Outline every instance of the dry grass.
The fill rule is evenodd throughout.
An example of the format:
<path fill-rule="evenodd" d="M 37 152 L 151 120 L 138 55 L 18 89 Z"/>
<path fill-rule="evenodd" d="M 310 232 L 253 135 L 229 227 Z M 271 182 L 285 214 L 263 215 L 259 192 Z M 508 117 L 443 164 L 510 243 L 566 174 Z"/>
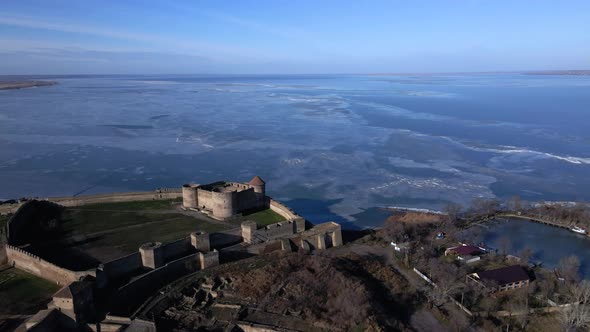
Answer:
<path fill-rule="evenodd" d="M 401 222 L 412 224 L 425 224 L 441 222 L 443 220 L 444 216 L 436 214 L 429 213 L 417 212 L 408 211 L 400 214 L 396 214 L 389 217 L 386 221 Z"/>

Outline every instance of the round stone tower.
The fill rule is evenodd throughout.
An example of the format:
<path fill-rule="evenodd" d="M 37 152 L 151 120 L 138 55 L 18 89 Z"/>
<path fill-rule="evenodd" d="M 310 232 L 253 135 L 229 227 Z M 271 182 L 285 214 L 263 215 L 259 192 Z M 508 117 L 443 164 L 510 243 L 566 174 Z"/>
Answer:
<path fill-rule="evenodd" d="M 226 191 L 218 192 L 212 191 L 212 197 L 214 201 L 213 212 L 213 216 L 215 217 L 224 219 L 233 216 L 235 213 L 234 207 L 235 207 L 234 201 L 235 199 L 235 192 L 231 191 Z"/>
<path fill-rule="evenodd" d="M 182 188 L 183 203 L 183 207 L 187 209 L 193 208 L 197 208 L 198 206 L 197 185 L 184 184 Z"/>
<path fill-rule="evenodd" d="M 259 176 L 255 176 L 249 183 L 249 185 L 253 187 L 255 192 L 259 194 L 265 195 L 265 183 Z"/>

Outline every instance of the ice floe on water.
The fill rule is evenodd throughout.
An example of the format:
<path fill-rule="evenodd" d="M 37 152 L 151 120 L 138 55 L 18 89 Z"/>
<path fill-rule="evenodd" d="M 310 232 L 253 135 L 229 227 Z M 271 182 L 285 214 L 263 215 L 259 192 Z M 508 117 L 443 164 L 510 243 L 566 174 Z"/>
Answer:
<path fill-rule="evenodd" d="M 0 95 L 0 141 L 3 151 L 0 179 L 4 186 L 0 196 L 17 197 L 55 189 L 54 195 L 75 192 L 98 182 L 92 190 L 144 190 L 159 186 L 175 186 L 185 182 L 226 179 L 245 180 L 257 173 L 267 180 L 269 193 L 283 199 L 305 199 L 326 201 L 332 214 L 362 224 L 368 208 L 392 206 L 439 209 L 449 202 L 468 204 L 473 198 L 520 195 L 541 199 L 570 200 L 572 196 L 590 199 L 587 189 L 590 181 L 583 173 L 590 171 L 589 140 L 582 127 L 588 122 L 572 119 L 565 128 L 557 127 L 564 117 L 525 121 L 509 112 L 540 108 L 548 102 L 543 87 L 525 91 L 526 87 L 538 84 L 538 79 L 448 76 L 371 78 L 363 77 L 282 78 L 184 77 L 177 78 L 113 78 L 69 80 L 49 90 L 28 91 L 17 98 Z M 589 99 L 574 89 L 559 92 L 571 100 L 569 114 L 578 114 L 574 101 L 581 105 Z M 497 105 L 489 98 L 490 88 L 502 100 L 512 101 Z M 562 81 L 560 87 L 575 84 Z M 555 107 L 563 104 L 557 99 Z"/>

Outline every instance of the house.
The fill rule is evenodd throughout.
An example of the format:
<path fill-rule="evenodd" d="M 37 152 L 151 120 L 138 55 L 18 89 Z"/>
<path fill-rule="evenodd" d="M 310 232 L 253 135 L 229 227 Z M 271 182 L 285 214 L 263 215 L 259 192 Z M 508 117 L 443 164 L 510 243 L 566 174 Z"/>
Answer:
<path fill-rule="evenodd" d="M 486 251 L 480 247 L 471 245 L 461 245 L 461 246 L 449 248 L 445 250 L 445 256 L 452 255 L 456 255 L 458 260 L 462 262 L 467 264 L 475 262 L 481 259 L 480 255 L 486 254 Z"/>
<path fill-rule="evenodd" d="M 474 273 L 467 275 L 466 279 L 467 283 L 475 283 L 486 288 L 492 292 L 504 291 L 505 290 L 516 289 L 528 286 L 530 281 L 530 277 L 524 268 L 519 265 L 515 265 L 507 267 Z"/>
<path fill-rule="evenodd" d="M 56 309 L 68 316 L 76 322 L 83 323 L 92 319 L 94 310 L 93 287 L 93 282 L 88 278 L 73 282 L 57 291 L 53 296 L 53 300 L 48 307 L 50 309 Z"/>
<path fill-rule="evenodd" d="M 465 256 L 469 255 L 470 256 L 480 255 L 486 252 L 479 247 L 471 245 L 461 245 L 461 246 L 449 248 L 445 250 L 445 256 L 452 255 Z"/>

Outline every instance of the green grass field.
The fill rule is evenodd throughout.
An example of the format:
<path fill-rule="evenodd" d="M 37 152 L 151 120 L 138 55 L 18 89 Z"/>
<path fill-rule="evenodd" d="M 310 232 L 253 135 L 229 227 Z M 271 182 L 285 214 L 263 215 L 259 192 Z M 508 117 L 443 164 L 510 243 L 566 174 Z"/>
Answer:
<path fill-rule="evenodd" d="M 75 209 L 86 210 L 106 210 L 111 211 L 115 210 L 122 211 L 145 211 L 164 210 L 168 210 L 172 209 L 182 201 L 181 197 L 180 199 L 162 200 L 134 201 L 128 202 L 106 203 L 90 204 L 77 207 Z"/>
<path fill-rule="evenodd" d="M 256 221 L 259 226 L 263 226 L 275 223 L 286 220 L 285 218 L 270 209 L 259 211 L 251 214 L 245 215 L 243 218 L 247 220 L 252 220 Z"/>
<path fill-rule="evenodd" d="M 199 230 L 209 232 L 213 232 L 222 230 L 226 228 L 225 225 L 206 222 L 194 218 L 189 216 L 177 215 L 175 219 L 159 223 L 150 224 L 137 228 L 130 229 L 126 231 L 116 232 L 103 235 L 89 245 L 94 248 L 103 247 L 115 248 L 126 254 L 134 252 L 138 250 L 139 246 L 147 242 L 170 242 L 187 236 L 192 232 Z"/>
<path fill-rule="evenodd" d="M 44 307 L 54 293 L 59 289 L 58 285 L 14 268 L 9 268 L 0 272 L 0 314 L 32 314 Z"/>
<path fill-rule="evenodd" d="M 75 248 L 103 262 L 137 251 L 139 246 L 147 242 L 168 242 L 188 236 L 191 232 L 199 230 L 209 232 L 220 231 L 229 227 L 212 219 L 199 218 L 183 214 L 182 211 L 176 210 L 178 206 L 178 200 L 157 201 L 146 201 L 94 204 L 68 208 L 64 210 L 62 227 L 64 238 L 73 239 L 82 235 L 87 239 L 75 246 Z"/>
<path fill-rule="evenodd" d="M 66 209 L 63 216 L 63 222 L 62 227 L 67 235 L 86 234 L 109 230 L 128 226 L 172 219 L 183 215 L 176 213 L 149 213 L 140 211 L 136 212 L 131 212 L 88 210 Z"/>

